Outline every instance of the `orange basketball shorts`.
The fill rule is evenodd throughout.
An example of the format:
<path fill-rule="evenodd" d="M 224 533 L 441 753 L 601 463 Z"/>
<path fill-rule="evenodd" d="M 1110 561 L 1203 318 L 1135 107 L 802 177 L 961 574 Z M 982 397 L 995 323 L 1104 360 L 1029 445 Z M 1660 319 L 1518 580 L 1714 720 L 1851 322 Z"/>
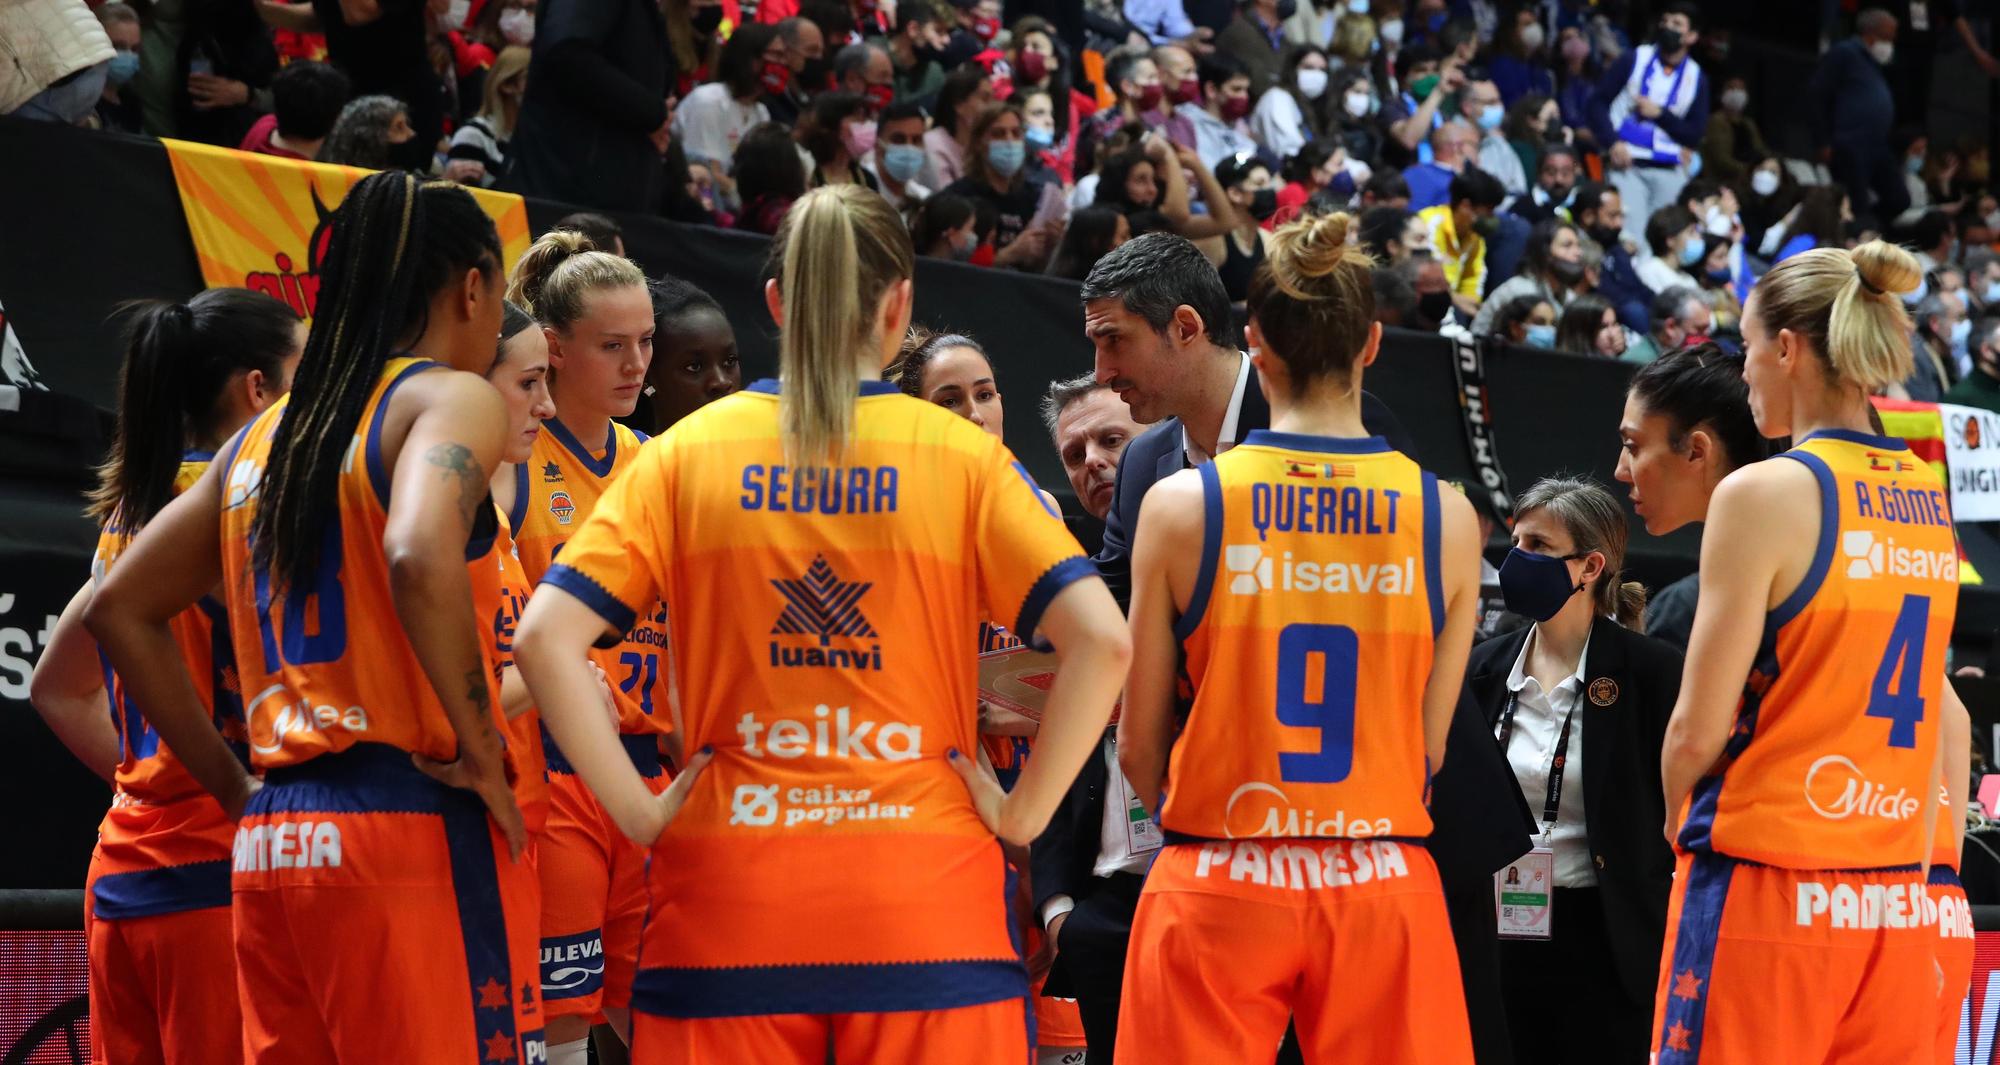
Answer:
<path fill-rule="evenodd" d="M 957 1008 L 873 1013 L 795 1014 L 678 1018 L 634 1011 L 633 1065 L 751 1062 L 761 1065 L 824 1065 L 826 1061 L 940 1065 L 1029 1065 L 1031 1041 L 1029 1005 L 1022 997 Z"/>
<path fill-rule="evenodd" d="M 1937 963 L 1942 973 L 1944 984 L 1939 1003 L 1935 1061 L 1943 1065 L 1954 1065 L 1960 1028 L 1968 1006 L 1968 993 L 1973 971 L 1975 937 L 1970 906 L 1957 871 L 1947 866 L 1933 866 L 1930 872 L 1929 893 L 1937 913 L 1938 938 L 1934 942 Z"/>
<path fill-rule="evenodd" d="M 1307 1063 L 1358 1062 L 1425 1065 L 1473 1060 L 1455 950 L 1435 864 L 1421 844 L 1385 840 L 1273 839 L 1175 843 L 1163 848 L 1151 869 L 1136 912 L 1125 970 L 1116 1052 L 1119 1065 L 1269 1060 L 1293 1017 Z"/>
<path fill-rule="evenodd" d="M 408 752 L 387 745 L 363 744 L 292 767 L 270 770 L 239 824 L 233 854 L 234 936 L 247 1061 L 277 1065 L 335 1065 L 342 1062 L 526 1063 L 547 1060 L 534 960 L 537 885 L 530 864 L 510 859 L 505 841 L 474 794 L 439 784 L 412 767 Z"/>
<path fill-rule="evenodd" d="M 540 988 L 550 1016 L 579 1015 L 593 1018 L 605 1007 L 628 1007 L 646 909 L 646 849 L 626 837 L 548 737 L 543 737 L 549 769 L 549 803 L 546 823 L 537 838 L 537 863 L 542 892 L 540 923 Z M 636 767 L 657 793 L 670 782 L 660 765 L 655 734 L 620 736 Z"/>
<path fill-rule="evenodd" d="M 1918 870 L 1793 870 L 1760 865 L 1710 853 L 1681 853 L 1667 917 L 1668 932 L 1656 1001 L 1653 1046 L 1656 1065 L 1769 1061 L 1805 1065 L 1827 1062 L 1867 1062 L 1871 1065 L 1915 1065 L 1932 1060 L 1932 1039 L 1914 1038 L 1913 1017 L 1935 1017 L 1939 1009 L 1934 963 L 1935 913 Z"/>

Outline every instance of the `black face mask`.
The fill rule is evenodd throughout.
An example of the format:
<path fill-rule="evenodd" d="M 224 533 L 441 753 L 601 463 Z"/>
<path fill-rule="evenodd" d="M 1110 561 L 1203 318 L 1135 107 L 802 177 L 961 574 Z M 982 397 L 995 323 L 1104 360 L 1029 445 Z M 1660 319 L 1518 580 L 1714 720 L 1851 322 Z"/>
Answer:
<path fill-rule="evenodd" d="M 1665 27 L 1660 27 L 1650 40 L 1660 54 L 1667 56 L 1678 54 L 1683 50 L 1683 43 L 1684 39 L 1680 31 Z"/>
<path fill-rule="evenodd" d="M 1550 271 L 1557 281 L 1566 286 L 1573 286 L 1583 279 L 1585 269 L 1582 260 L 1569 261 L 1558 259 L 1550 259 Z"/>
<path fill-rule="evenodd" d="M 942 65 L 945 55 L 945 50 L 926 44 L 913 46 L 913 54 L 915 58 L 916 64 L 920 66 L 933 63 Z"/>
<path fill-rule="evenodd" d="M 1297 0 L 1278 0 L 1276 10 L 1277 18 L 1281 21 L 1290 19 L 1297 12 Z"/>
<path fill-rule="evenodd" d="M 809 94 L 816 93 L 825 89 L 830 81 L 830 62 L 822 57 L 808 60 L 794 79 L 794 84 L 802 93 Z"/>
<path fill-rule="evenodd" d="M 421 136 L 414 136 L 409 140 L 400 144 L 392 144 L 388 146 L 388 157 L 391 168 L 423 172 L 428 171 L 433 162 L 434 150 L 431 146 L 426 144 Z"/>
<path fill-rule="evenodd" d="M 696 32 L 705 36 L 714 34 L 719 28 L 724 16 L 724 12 L 720 4 L 695 10 L 690 16 L 693 28 Z"/>
<path fill-rule="evenodd" d="M 1608 250 L 1618 245 L 1621 238 L 1621 231 L 1612 227 L 1593 224 L 1585 227 L 1587 232 L 1591 239 Z"/>
<path fill-rule="evenodd" d="M 1442 323 L 1452 310 L 1451 294 L 1448 290 L 1421 294 L 1418 300 L 1418 314 L 1428 320 Z"/>
<path fill-rule="evenodd" d="M 1277 209 L 1275 189 L 1265 188 L 1254 193 L 1248 209 L 1252 217 L 1261 223 L 1274 215 Z"/>
<path fill-rule="evenodd" d="M 1472 225 L 1472 230 L 1484 240 L 1490 240 L 1498 233 L 1500 226 L 1500 220 L 1495 216 L 1488 215 L 1476 219 Z"/>

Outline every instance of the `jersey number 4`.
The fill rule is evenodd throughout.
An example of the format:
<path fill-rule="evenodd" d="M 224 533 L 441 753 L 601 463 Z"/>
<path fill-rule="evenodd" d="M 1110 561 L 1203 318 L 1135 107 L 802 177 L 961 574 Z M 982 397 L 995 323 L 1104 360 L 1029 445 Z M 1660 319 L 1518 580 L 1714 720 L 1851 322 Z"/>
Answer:
<path fill-rule="evenodd" d="M 1890 723 L 1888 745 L 1897 748 L 1916 747 L 1917 725 L 1925 718 L 1925 706 L 1920 687 L 1927 636 L 1930 601 L 1928 596 L 1906 595 L 1897 616 L 1872 686 L 1866 716 L 1887 719 Z"/>
<path fill-rule="evenodd" d="M 1359 638 L 1352 628 L 1336 625 L 1298 623 L 1285 626 L 1278 634 L 1276 717 L 1285 726 L 1319 729 L 1321 736 L 1317 753 L 1279 753 L 1280 779 L 1290 783 L 1335 783 L 1345 780 L 1352 771 Z"/>

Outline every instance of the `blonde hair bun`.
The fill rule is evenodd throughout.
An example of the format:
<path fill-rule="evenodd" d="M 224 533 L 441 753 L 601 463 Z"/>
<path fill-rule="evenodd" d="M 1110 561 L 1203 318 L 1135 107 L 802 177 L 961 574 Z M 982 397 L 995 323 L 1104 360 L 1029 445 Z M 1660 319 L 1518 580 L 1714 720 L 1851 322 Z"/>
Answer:
<path fill-rule="evenodd" d="M 1899 296 L 1916 291 L 1922 280 L 1921 267 L 1915 258 L 1903 248 L 1880 240 L 1873 240 L 1855 248 L 1849 254 L 1863 286 L 1873 294 L 1894 294 Z"/>

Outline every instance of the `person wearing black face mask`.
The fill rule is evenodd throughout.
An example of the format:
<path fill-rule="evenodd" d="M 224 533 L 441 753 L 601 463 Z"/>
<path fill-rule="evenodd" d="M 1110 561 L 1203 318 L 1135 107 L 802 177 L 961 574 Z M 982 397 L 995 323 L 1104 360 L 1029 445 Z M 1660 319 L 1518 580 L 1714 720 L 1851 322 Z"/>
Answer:
<path fill-rule="evenodd" d="M 1574 225 L 1559 219 L 1545 219 L 1535 225 L 1528 238 L 1527 252 L 1521 273 L 1495 288 L 1480 307 L 1469 327 L 1474 336 L 1492 332 L 1497 313 L 1512 301 L 1525 296 L 1549 302 L 1560 312 L 1584 283 L 1584 262 L 1580 235 Z"/>
<path fill-rule="evenodd" d="M 1656 209 L 1673 202 L 1699 163 L 1698 147 L 1703 140 L 1711 108 L 1708 76 L 1689 52 L 1698 39 L 1699 8 L 1687 0 L 1676 0 L 1665 7 L 1652 38 L 1611 64 L 1598 81 L 1588 106 L 1590 124 L 1599 146 L 1604 146 L 1608 182 L 1622 193 L 1626 210 L 1625 234 L 1635 241 L 1641 239 L 1644 224 Z"/>
<path fill-rule="evenodd" d="M 893 83 L 897 99 L 919 101 L 928 108 L 945 79 L 946 73 L 942 61 L 950 30 L 950 18 L 938 0 L 902 0 L 896 6 L 896 24 L 894 32 L 885 41 L 895 71 Z"/>
<path fill-rule="evenodd" d="M 1621 322 L 1638 332 L 1645 332 L 1649 325 L 1648 306 L 1654 294 L 1637 275 L 1633 251 L 1624 241 L 1622 233 L 1625 211 L 1620 193 L 1610 185 L 1587 181 L 1578 185 L 1571 199 L 1570 217 L 1588 237 L 1603 248 L 1603 257 L 1596 292 L 1613 305 Z"/>
<path fill-rule="evenodd" d="M 1481 708 L 1518 780 L 1521 816 L 1533 822 L 1536 848 L 1497 875 L 1510 892 L 1531 892 L 1538 898 L 1496 912 L 1514 1058 L 1523 1063 L 1634 1065 L 1645 1061 L 1674 858 L 1657 828 L 1666 818 L 1660 777 L 1663 737 L 1680 685 L 1682 655 L 1669 644 L 1640 634 L 1644 588 L 1620 580 L 1627 536 L 1625 513 L 1611 493 L 1591 481 L 1552 478 L 1533 485 L 1516 503 L 1513 547 L 1498 572 L 1506 609 L 1535 621 L 1533 625 L 1475 646 L 1467 671 L 1467 690 Z"/>
<path fill-rule="evenodd" d="M 1259 224 L 1275 214 L 1277 207 L 1271 168 L 1256 156 L 1241 154 L 1223 160 L 1212 178 L 1204 181 L 1204 202 L 1217 203 L 1207 190 L 1213 185 L 1221 201 L 1233 207 L 1234 224 L 1228 231 L 1203 239 L 1191 237 L 1216 266 L 1232 302 L 1246 298 L 1251 278 L 1264 258 L 1269 234 Z M 1182 150 L 1199 165 L 1199 159 L 1192 151 Z"/>

